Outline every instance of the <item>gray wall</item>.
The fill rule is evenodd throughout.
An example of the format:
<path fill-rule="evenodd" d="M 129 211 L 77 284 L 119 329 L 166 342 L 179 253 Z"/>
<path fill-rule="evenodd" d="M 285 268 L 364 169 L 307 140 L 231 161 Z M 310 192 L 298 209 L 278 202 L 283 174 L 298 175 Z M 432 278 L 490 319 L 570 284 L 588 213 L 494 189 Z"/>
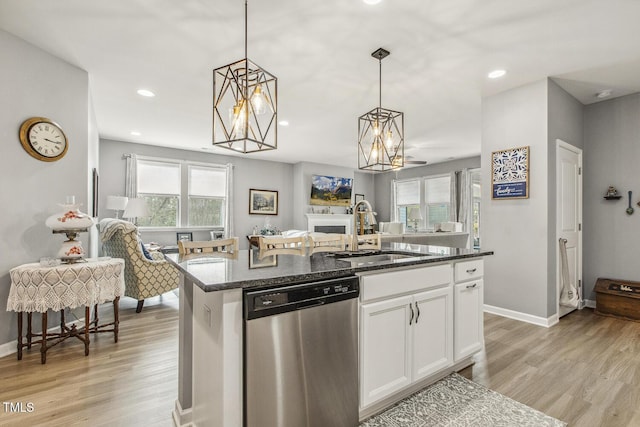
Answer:
<path fill-rule="evenodd" d="M 378 214 L 377 221 L 390 221 L 391 215 L 391 182 L 395 179 L 408 179 L 412 178 L 439 175 L 462 170 L 466 168 L 479 168 L 481 164 L 480 157 L 478 156 L 440 163 L 432 165 L 426 165 L 417 167 L 413 167 L 375 175 L 375 195 L 376 204 L 375 208 Z"/>
<path fill-rule="evenodd" d="M 483 185 L 481 224 L 483 249 L 494 250 L 495 254 L 485 259 L 485 304 L 545 318 L 548 316 L 547 306 L 548 218 L 548 191 L 547 83 L 546 79 L 483 99 L 482 105 L 482 182 L 490 185 Z M 530 197 L 526 199 L 491 200 L 491 152 L 521 146 L 530 146 L 530 178 L 529 185 Z"/>
<path fill-rule="evenodd" d="M 631 95 L 589 105 L 585 107 L 584 192 L 584 266 L 583 271 L 585 298 L 595 300 L 595 295 L 592 291 L 597 277 L 605 277 L 640 281 L 640 207 L 636 205 L 640 197 L 640 179 L 638 175 L 640 160 L 640 94 Z M 607 201 L 602 197 L 610 185 L 615 186 L 623 198 L 617 201 Z M 632 216 L 625 213 L 628 204 L 627 191 L 633 191 L 633 205 L 636 211 Z"/>
<path fill-rule="evenodd" d="M 248 248 L 248 242 L 245 236 L 251 233 L 254 226 L 262 227 L 267 217 L 271 224 L 282 229 L 292 228 L 293 206 L 293 165 L 285 163 L 256 160 L 247 157 L 237 157 L 168 148 L 103 139 L 100 142 L 100 164 L 101 176 L 99 212 L 100 218 L 113 217 L 115 212 L 106 210 L 104 206 L 108 195 L 124 195 L 126 162 L 123 158 L 124 154 L 133 153 L 146 156 L 220 164 L 232 163 L 234 167 L 234 181 L 233 185 L 234 203 L 234 234 L 240 237 L 241 248 Z M 278 190 L 278 215 L 249 215 L 249 189 Z M 176 245 L 176 229 L 166 232 L 142 232 L 142 239 L 147 242 L 153 241 L 166 245 Z M 205 230 L 195 230 L 193 236 L 195 240 L 209 240 L 209 232 Z"/>
<path fill-rule="evenodd" d="M 60 235 L 53 235 L 44 223 L 47 217 L 61 210 L 58 204 L 64 202 L 67 195 L 76 195 L 76 201 L 82 203 L 82 212 L 90 212 L 91 208 L 91 169 L 97 162 L 96 152 L 95 123 L 90 123 L 89 106 L 88 77 L 87 73 L 5 32 L 0 30 L 0 137 L 2 144 L 2 166 L 1 171 L 3 184 L 0 191 L 3 206 L 0 212 L 0 233 L 3 237 L 0 244 L 0 301 L 6 302 L 10 287 L 9 270 L 18 265 L 37 261 L 42 257 L 55 256 L 64 237 Z M 58 122 L 62 127 L 69 141 L 68 153 L 61 160 L 54 162 L 43 162 L 30 157 L 19 143 L 18 132 L 20 124 L 26 119 L 33 116 L 43 116 Z M 0 356 L 16 349 L 9 342 L 17 337 L 16 314 L 2 309 L 0 313 Z M 81 233 L 80 237 L 85 248 L 89 247 L 89 233 Z"/>

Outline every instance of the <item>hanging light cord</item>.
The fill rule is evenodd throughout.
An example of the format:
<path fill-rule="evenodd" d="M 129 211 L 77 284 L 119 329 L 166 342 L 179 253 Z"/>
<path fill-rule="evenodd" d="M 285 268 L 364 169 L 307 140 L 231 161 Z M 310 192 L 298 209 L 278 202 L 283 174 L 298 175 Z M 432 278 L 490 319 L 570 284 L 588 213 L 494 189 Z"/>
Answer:
<path fill-rule="evenodd" d="M 382 88 L 381 90 L 382 84 L 381 86 L 382 73 L 382 69 L 381 60 L 379 57 L 379 111 L 381 108 L 381 94 Z"/>
<path fill-rule="evenodd" d="M 244 22 L 245 38 L 244 48 L 245 52 L 245 58 L 248 58 L 247 49 L 248 29 L 247 31 L 248 12 L 247 13 L 248 7 L 248 0 L 245 0 L 245 18 Z"/>

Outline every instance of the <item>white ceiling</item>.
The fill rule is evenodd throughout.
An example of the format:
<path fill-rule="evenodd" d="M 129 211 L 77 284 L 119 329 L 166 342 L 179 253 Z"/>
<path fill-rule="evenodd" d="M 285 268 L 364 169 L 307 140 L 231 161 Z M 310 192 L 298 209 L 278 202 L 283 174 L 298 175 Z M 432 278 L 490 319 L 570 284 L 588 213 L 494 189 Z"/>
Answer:
<path fill-rule="evenodd" d="M 407 154 L 430 163 L 480 154 L 481 98 L 550 76 L 585 104 L 597 101 L 593 94 L 603 89 L 613 89 L 613 97 L 640 91 L 640 0 L 385 0 L 373 7 L 358 0 L 250 0 L 248 57 L 278 77 L 278 119 L 290 121 L 289 127 L 279 127 L 278 151 L 246 155 L 255 158 L 288 162 L 308 161 L 356 168 L 357 117 L 378 105 L 378 62 L 369 55 L 380 46 L 392 52 L 383 62 L 382 106 L 404 112 Z M 235 155 L 232 151 L 211 147 L 212 70 L 244 57 L 243 0 L 117 0 L 99 1 L 76 0 L 0 0 L 0 27 L 87 71 L 100 135 L 105 138 Z M 490 81 L 486 73 L 497 68 L 507 69 L 506 77 Z M 143 98 L 135 93 L 140 87 L 155 91 L 156 98 Z M 134 129 L 143 135 L 130 135 Z"/>

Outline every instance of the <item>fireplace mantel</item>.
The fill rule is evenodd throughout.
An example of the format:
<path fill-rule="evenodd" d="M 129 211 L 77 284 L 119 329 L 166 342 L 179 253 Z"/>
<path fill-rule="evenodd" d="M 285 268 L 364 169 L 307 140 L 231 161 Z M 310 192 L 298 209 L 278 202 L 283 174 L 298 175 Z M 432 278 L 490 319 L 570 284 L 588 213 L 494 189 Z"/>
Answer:
<path fill-rule="evenodd" d="M 345 226 L 345 234 L 352 234 L 352 225 L 353 219 L 352 215 L 344 214 L 306 214 L 307 220 L 307 230 L 313 232 L 316 226 Z"/>

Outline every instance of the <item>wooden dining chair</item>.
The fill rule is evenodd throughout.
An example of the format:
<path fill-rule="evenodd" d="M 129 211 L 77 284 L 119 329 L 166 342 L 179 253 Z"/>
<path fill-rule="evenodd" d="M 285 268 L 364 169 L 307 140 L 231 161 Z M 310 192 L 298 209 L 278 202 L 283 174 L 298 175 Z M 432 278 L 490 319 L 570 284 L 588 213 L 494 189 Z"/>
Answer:
<path fill-rule="evenodd" d="M 305 237 L 286 237 L 260 236 L 258 240 L 259 249 L 261 256 L 283 254 L 289 254 L 300 255 L 304 254 L 306 247 L 306 241 Z"/>
<path fill-rule="evenodd" d="M 238 251 L 239 243 L 238 237 L 230 237 L 232 238 L 203 241 L 179 241 L 178 243 L 179 255 L 186 255 L 198 253 L 214 253 L 219 252 L 230 253 L 234 253 Z"/>
<path fill-rule="evenodd" d="M 345 234 L 328 233 L 330 234 L 310 234 L 308 238 L 310 251 L 313 253 L 322 252 L 329 252 L 344 251 L 347 243 Z"/>

